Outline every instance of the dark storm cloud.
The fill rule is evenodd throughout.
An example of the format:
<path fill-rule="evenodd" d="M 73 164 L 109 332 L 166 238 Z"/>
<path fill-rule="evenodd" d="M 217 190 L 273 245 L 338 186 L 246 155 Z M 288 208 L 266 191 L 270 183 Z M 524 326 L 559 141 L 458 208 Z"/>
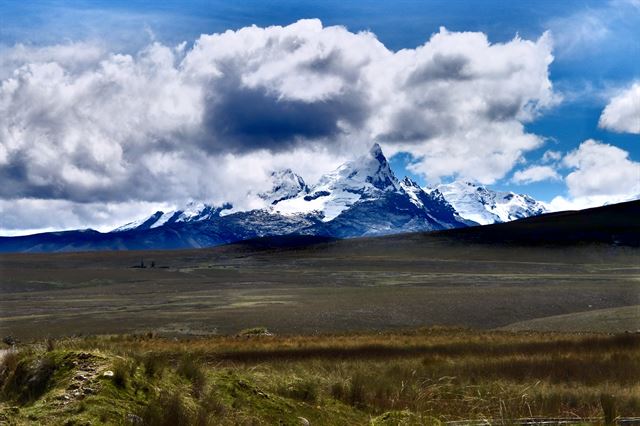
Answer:
<path fill-rule="evenodd" d="M 298 144 L 319 139 L 333 140 L 344 132 L 344 125 L 355 127 L 362 126 L 369 114 L 368 107 L 361 94 L 349 92 L 326 99 L 320 99 L 312 101 L 278 98 L 276 94 L 261 87 L 251 88 L 242 86 L 235 78 L 216 83 L 212 94 L 206 98 L 203 124 L 205 135 L 201 144 L 207 151 L 240 153 L 260 149 L 265 149 L 275 152 L 289 149 Z"/>

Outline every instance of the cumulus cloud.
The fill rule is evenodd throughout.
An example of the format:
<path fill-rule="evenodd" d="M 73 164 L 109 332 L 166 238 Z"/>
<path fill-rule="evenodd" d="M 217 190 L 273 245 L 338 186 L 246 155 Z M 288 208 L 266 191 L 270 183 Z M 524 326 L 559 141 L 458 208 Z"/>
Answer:
<path fill-rule="evenodd" d="M 512 181 L 518 184 L 526 184 L 548 180 L 561 180 L 561 177 L 557 171 L 553 167 L 536 165 L 537 166 L 532 166 L 525 169 L 516 171 L 513 176 Z"/>
<path fill-rule="evenodd" d="M 378 140 L 389 154 L 405 150 L 413 156 L 412 172 L 421 173 L 430 183 L 451 175 L 490 184 L 509 172 L 525 152 L 541 145 L 543 139 L 524 130 L 524 125 L 557 101 L 548 75 L 553 43 L 547 34 L 534 41 L 515 38 L 509 42 L 492 44 L 483 33 L 456 33 L 442 29 L 421 46 L 395 52 L 388 49 L 370 32 L 353 33 L 342 27 L 324 27 L 319 20 L 303 20 L 288 26 L 261 28 L 254 26 L 201 37 L 190 48 L 153 43 L 136 54 L 118 54 L 98 45 L 79 43 L 34 48 L 21 46 L 3 49 L 0 61 L 0 163 L 0 199 L 62 200 L 77 203 L 168 203 L 191 198 L 251 205 L 245 194 L 262 190 L 270 169 L 289 166 L 311 179 Z"/>
<path fill-rule="evenodd" d="M 416 160 L 410 167 L 413 172 L 424 175 L 429 182 L 435 182 L 448 175 L 489 184 L 501 178 L 521 159 L 523 153 L 544 143 L 541 138 L 524 130 L 523 123 L 531 120 L 544 108 L 556 102 L 548 76 L 548 67 L 552 60 L 550 38 L 546 34 L 534 42 L 517 38 L 505 44 L 491 44 L 482 33 L 450 33 L 443 29 L 427 43 L 414 50 L 398 51 L 389 62 L 381 82 L 382 88 L 375 92 L 384 98 L 372 125 L 375 136 L 392 144 L 397 149 L 410 152 Z"/>
<path fill-rule="evenodd" d="M 565 177 L 570 194 L 574 196 L 597 195 L 610 195 L 640 192 L 640 164 L 629 159 L 628 152 L 617 147 L 590 139 L 584 142 L 575 150 L 566 155 L 562 162 L 575 170 Z"/>
<path fill-rule="evenodd" d="M 570 197 L 556 197 L 550 203 L 553 209 L 581 208 L 590 207 L 633 199 L 640 197 L 640 163 L 631 160 L 627 151 L 611 145 L 590 139 L 585 141 L 576 149 L 565 156 L 562 161 L 563 165 L 573 170 L 565 178 Z"/>
<path fill-rule="evenodd" d="M 603 111 L 599 120 L 599 127 L 617 132 L 640 134 L 640 83 L 634 83 L 632 86 L 612 98 Z"/>
<path fill-rule="evenodd" d="M 95 43 L 81 42 L 70 43 L 44 46 L 36 46 L 20 44 L 10 47 L 4 46 L 0 46 L 0 78 L 5 79 L 9 77 L 19 68 L 29 63 L 40 63 L 55 62 L 67 69 L 78 71 L 87 66 L 90 66 L 100 60 L 105 56 L 105 52 L 104 47 Z"/>

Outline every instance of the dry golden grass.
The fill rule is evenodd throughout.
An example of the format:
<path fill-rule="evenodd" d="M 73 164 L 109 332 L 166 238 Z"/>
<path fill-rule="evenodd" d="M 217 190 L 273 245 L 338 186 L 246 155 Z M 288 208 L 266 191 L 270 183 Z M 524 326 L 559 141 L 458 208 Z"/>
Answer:
<path fill-rule="evenodd" d="M 466 419 L 508 419 L 534 417 L 604 418 L 603 404 L 613 404 L 618 416 L 640 416 L 640 335 L 568 334 L 545 333 L 485 332 L 463 329 L 432 328 L 402 332 L 304 336 L 244 336 L 175 340 L 142 335 L 117 336 L 60 340 L 56 347 L 115 353 L 140 359 L 147 357 L 183 371 L 187 355 L 190 370 L 239 375 L 259 389 L 305 404 L 322 407 L 328 404 L 343 404 L 358 413 L 374 417 L 390 411 L 409 410 L 421 422 Z M 199 388 L 206 389 L 206 381 L 198 374 Z"/>

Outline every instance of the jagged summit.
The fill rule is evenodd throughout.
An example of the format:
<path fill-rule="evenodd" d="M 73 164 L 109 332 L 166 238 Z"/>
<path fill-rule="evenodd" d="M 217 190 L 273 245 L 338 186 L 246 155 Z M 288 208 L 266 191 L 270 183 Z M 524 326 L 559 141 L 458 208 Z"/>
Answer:
<path fill-rule="evenodd" d="M 369 156 L 362 157 L 355 162 L 362 171 L 368 173 L 367 180 L 370 183 L 375 187 L 382 190 L 386 190 L 392 188 L 396 190 L 399 188 L 398 183 L 399 183 L 392 170 L 378 143 L 375 143 L 369 151 Z"/>
<path fill-rule="evenodd" d="M 380 147 L 377 143 L 367 153 L 351 161 L 345 163 L 332 172 L 325 175 L 320 179 L 318 186 L 331 186 L 358 190 L 371 187 L 384 191 L 387 190 L 399 190 L 399 183 Z"/>
<path fill-rule="evenodd" d="M 317 184 L 297 196 L 274 203 L 273 210 L 278 213 L 286 215 L 318 213 L 324 222 L 332 220 L 355 203 L 363 199 L 370 199 L 378 197 L 385 191 L 399 191 L 401 187 L 379 145 L 375 143 L 368 152 L 354 160 L 346 162 L 333 171 L 322 176 Z"/>

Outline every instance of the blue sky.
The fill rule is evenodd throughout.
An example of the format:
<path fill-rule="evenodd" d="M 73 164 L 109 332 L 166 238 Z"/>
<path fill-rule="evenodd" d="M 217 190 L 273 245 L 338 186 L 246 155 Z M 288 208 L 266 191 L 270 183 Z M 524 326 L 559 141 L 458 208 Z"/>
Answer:
<path fill-rule="evenodd" d="M 535 119 L 525 121 L 525 130 L 546 139 L 540 148 L 525 151 L 523 158 L 527 165 L 541 164 L 543 154 L 550 150 L 565 154 L 576 149 L 586 139 L 595 139 L 626 151 L 632 162 L 640 161 L 640 135 L 599 128 L 598 122 L 603 110 L 612 98 L 640 79 L 640 5 L 637 0 L 588 1 L 488 1 L 476 2 L 456 0 L 428 1 L 253 1 L 26 1 L 3 0 L 0 4 L 0 45 L 10 47 L 19 44 L 42 46 L 86 41 L 103 45 L 110 51 L 134 54 L 153 40 L 171 47 L 186 40 L 188 49 L 200 35 L 238 29 L 248 26 L 287 25 L 304 18 L 319 18 L 324 26 L 345 25 L 350 32 L 371 31 L 389 50 L 412 49 L 423 44 L 443 26 L 452 32 L 474 31 L 486 34 L 491 43 L 507 43 L 517 35 L 527 40 L 536 40 L 546 31 L 550 31 L 553 39 L 553 61 L 549 67 L 549 77 L 561 102 L 538 112 Z M 512 178 L 515 168 L 491 186 L 530 194 L 546 202 L 559 195 L 568 196 L 567 184 L 562 180 L 549 180 L 517 185 Z M 399 153 L 392 158 L 392 165 L 399 175 L 409 174 L 423 184 L 423 176 L 406 168 L 413 160 L 411 155 Z M 561 175 L 568 173 L 566 164 L 556 166 Z"/>

